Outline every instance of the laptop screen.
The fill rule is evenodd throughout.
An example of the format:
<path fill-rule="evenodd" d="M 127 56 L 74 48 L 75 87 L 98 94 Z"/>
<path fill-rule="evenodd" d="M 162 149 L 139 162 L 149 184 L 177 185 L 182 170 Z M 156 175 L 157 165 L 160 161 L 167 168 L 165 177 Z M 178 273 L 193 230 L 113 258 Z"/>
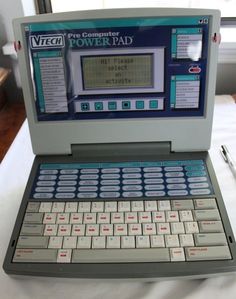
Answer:
<path fill-rule="evenodd" d="M 199 117 L 204 116 L 207 72 L 207 59 L 209 48 L 209 30 L 210 16 L 183 16 L 139 18 L 100 19 L 30 23 L 24 25 L 24 30 L 27 42 L 29 57 L 31 64 L 37 119 L 38 121 L 97 120 L 121 119 Z"/>

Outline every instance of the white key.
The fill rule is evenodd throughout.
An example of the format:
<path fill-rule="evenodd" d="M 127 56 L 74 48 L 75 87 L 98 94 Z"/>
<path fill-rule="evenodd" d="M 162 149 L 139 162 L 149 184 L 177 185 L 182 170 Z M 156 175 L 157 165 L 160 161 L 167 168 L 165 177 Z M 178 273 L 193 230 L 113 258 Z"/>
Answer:
<path fill-rule="evenodd" d="M 153 200 L 154 201 L 144 201 L 145 209 L 145 211 L 157 211 L 157 202 Z"/>
<path fill-rule="evenodd" d="M 33 196 L 33 198 L 38 199 L 49 199 L 53 198 L 53 193 L 35 193 Z M 50 212 L 49 210 L 48 212 Z"/>
<path fill-rule="evenodd" d="M 74 236 L 84 236 L 85 234 L 85 225 L 83 224 L 75 224 L 72 226 L 72 230 L 71 235 Z"/>
<path fill-rule="evenodd" d="M 78 212 L 90 212 L 91 208 L 91 202 L 79 202 Z"/>
<path fill-rule="evenodd" d="M 165 247 L 164 236 L 162 235 L 151 235 L 150 238 L 151 243 L 151 247 L 155 248 L 156 247 Z"/>
<path fill-rule="evenodd" d="M 57 235 L 58 225 L 54 224 L 47 224 L 46 226 L 45 224 L 44 235 L 45 236 L 55 236 Z"/>
<path fill-rule="evenodd" d="M 97 222 L 98 224 L 105 223 L 103 224 L 107 223 L 110 223 L 110 213 L 98 213 L 97 218 Z"/>
<path fill-rule="evenodd" d="M 152 212 L 153 223 L 154 222 L 165 222 L 165 212 L 163 211 L 158 211 L 156 212 Z"/>
<path fill-rule="evenodd" d="M 80 186 L 78 189 L 79 192 L 96 192 L 98 189 L 98 187 L 96 186 Z"/>
<path fill-rule="evenodd" d="M 157 233 L 161 235 L 164 234 L 170 234 L 170 227 L 169 223 L 159 223 L 155 224 L 157 225 Z"/>
<path fill-rule="evenodd" d="M 104 210 L 104 202 L 92 202 L 91 211 L 92 212 L 103 212 Z"/>
<path fill-rule="evenodd" d="M 96 174 L 82 174 L 84 175 L 80 175 L 80 180 L 97 180 L 99 176 Z"/>
<path fill-rule="evenodd" d="M 182 211 L 179 211 L 180 221 L 183 222 L 188 222 L 193 221 L 192 211 L 190 210 L 186 210 Z"/>
<path fill-rule="evenodd" d="M 132 179 L 141 178 L 141 174 L 139 173 L 125 173 L 127 174 L 123 174 L 122 177 L 125 179 Z"/>
<path fill-rule="evenodd" d="M 70 249 L 60 249 L 58 250 L 57 263 L 70 263 L 71 259 L 72 250 Z"/>
<path fill-rule="evenodd" d="M 197 222 L 186 222 L 184 223 L 185 227 L 185 230 L 187 234 L 190 233 L 190 234 L 194 233 L 198 233 L 199 231 Z"/>
<path fill-rule="evenodd" d="M 126 167 L 128 168 L 123 168 L 122 171 L 124 173 L 130 173 L 141 172 L 141 168 L 135 167 Z"/>
<path fill-rule="evenodd" d="M 185 261 L 185 256 L 183 248 L 170 248 L 170 257 L 172 262 Z"/>
<path fill-rule="evenodd" d="M 132 223 L 134 224 L 129 224 L 128 227 L 128 234 L 131 235 L 142 235 L 142 228 L 140 223 L 135 223 L 137 224 Z"/>
<path fill-rule="evenodd" d="M 105 185 L 119 185 L 120 184 L 120 180 L 101 180 L 100 184 L 104 186 Z"/>
<path fill-rule="evenodd" d="M 163 175 L 162 173 L 145 173 L 144 176 L 145 178 L 144 183 L 147 184 L 161 184 L 165 181 L 162 179 Z"/>
<path fill-rule="evenodd" d="M 40 174 L 49 174 L 47 175 L 53 174 L 57 174 L 58 172 L 58 170 L 52 170 L 48 169 L 50 170 L 40 170 Z"/>
<path fill-rule="evenodd" d="M 84 213 L 84 218 L 83 223 L 86 224 L 96 224 L 96 213 Z"/>
<path fill-rule="evenodd" d="M 55 188 L 53 187 L 38 187 L 34 189 L 36 190 L 34 191 L 39 192 L 53 192 Z"/>
<path fill-rule="evenodd" d="M 167 192 L 169 196 L 184 196 L 188 195 L 188 191 L 186 190 L 172 190 Z"/>
<path fill-rule="evenodd" d="M 172 234 L 183 234 L 185 233 L 184 226 L 182 222 L 173 222 L 169 225 L 171 225 L 171 230 Z"/>
<path fill-rule="evenodd" d="M 107 185 L 109 186 L 102 186 L 100 187 L 100 191 L 119 191 L 120 190 L 120 186 L 111 186 Z"/>
<path fill-rule="evenodd" d="M 75 193 L 56 193 L 55 197 L 58 199 L 62 199 L 69 198 L 67 199 L 71 198 L 70 199 L 75 197 Z"/>
<path fill-rule="evenodd" d="M 82 224 L 83 218 L 83 213 L 71 213 L 70 222 L 70 224 Z"/>
<path fill-rule="evenodd" d="M 164 167 L 164 171 L 168 172 L 169 171 L 182 171 L 183 169 L 183 167 L 179 166 L 175 166 L 173 167 Z"/>
<path fill-rule="evenodd" d="M 38 178 L 38 180 L 53 180 L 53 181 L 57 179 L 57 176 L 55 175 L 40 175 Z"/>
<path fill-rule="evenodd" d="M 76 190 L 76 188 L 74 187 L 68 186 L 70 187 L 66 186 L 68 187 L 59 187 L 55 190 L 58 192 L 75 192 Z"/>
<path fill-rule="evenodd" d="M 64 249 L 69 249 L 76 248 L 77 241 L 77 237 L 73 236 L 68 236 L 70 237 L 64 237 L 63 246 Z"/>
<path fill-rule="evenodd" d="M 138 213 L 139 217 L 139 223 L 150 223 L 151 221 L 151 212 L 140 212 Z"/>
<path fill-rule="evenodd" d="M 142 224 L 143 228 L 143 235 L 155 235 L 156 233 L 156 227 L 155 223 L 144 223 Z"/>
<path fill-rule="evenodd" d="M 86 226 L 86 236 L 98 236 L 99 234 L 99 225 L 97 224 L 89 224 L 87 225 Z"/>
<path fill-rule="evenodd" d="M 111 224 L 101 224 L 100 227 L 100 235 L 103 236 L 109 236 L 113 235 L 113 225 Z"/>
<path fill-rule="evenodd" d="M 126 179 L 121 182 L 125 185 L 130 185 L 130 184 L 134 185 L 138 185 L 142 183 L 142 180 L 140 179 Z"/>
<path fill-rule="evenodd" d="M 150 248 L 150 241 L 149 236 L 136 236 L 136 247 L 139 248 Z"/>
<path fill-rule="evenodd" d="M 81 193 L 81 192 L 77 194 L 77 197 L 83 199 L 97 198 L 98 196 L 99 195 L 95 192 L 91 192 Z"/>
<path fill-rule="evenodd" d="M 105 179 L 103 180 L 110 179 L 119 179 L 120 178 L 120 174 L 102 174 L 101 177 L 101 179 Z"/>
<path fill-rule="evenodd" d="M 162 171 L 162 168 L 160 167 L 147 167 L 143 168 L 143 171 L 146 172 L 158 172 Z"/>
<path fill-rule="evenodd" d="M 52 204 L 52 202 L 41 202 L 39 210 L 39 212 L 51 212 Z"/>
<path fill-rule="evenodd" d="M 166 195 L 165 191 L 146 191 L 145 194 L 145 196 L 150 197 L 156 197 L 165 196 Z"/>
<path fill-rule="evenodd" d="M 137 191 L 131 191 L 127 192 L 123 192 L 122 195 L 123 197 L 128 198 L 132 198 L 141 197 L 143 196 L 143 192 Z"/>
<path fill-rule="evenodd" d="M 127 224 L 114 224 L 114 235 L 119 236 L 123 236 L 128 234 L 127 231 Z"/>
<path fill-rule="evenodd" d="M 145 185 L 145 190 L 162 190 L 166 187 L 165 186 L 161 184 L 157 185 L 156 184 L 154 185 Z"/>
<path fill-rule="evenodd" d="M 161 201 L 163 200 L 158 200 L 157 202 L 158 206 L 158 210 L 160 211 L 164 211 L 171 210 L 170 202 L 169 200 Z"/>
<path fill-rule="evenodd" d="M 124 213 L 112 213 L 111 216 L 111 223 L 124 223 Z"/>
<path fill-rule="evenodd" d="M 184 173 L 182 172 L 166 172 L 165 175 L 167 177 L 184 177 Z"/>
<path fill-rule="evenodd" d="M 79 183 L 80 186 L 94 186 L 98 185 L 98 180 L 80 180 Z"/>
<path fill-rule="evenodd" d="M 53 186 L 57 183 L 54 181 L 38 181 L 37 184 L 37 186 Z"/>
<path fill-rule="evenodd" d="M 65 204 L 64 202 L 54 202 L 52 206 L 52 212 L 61 213 L 63 213 L 64 212 Z"/>
<path fill-rule="evenodd" d="M 168 184 L 167 187 L 167 189 L 171 190 L 175 189 L 173 190 L 186 189 L 187 187 L 187 185 L 185 184 Z"/>
<path fill-rule="evenodd" d="M 49 243 L 48 248 L 57 249 L 61 249 L 62 247 L 63 237 L 53 236 L 51 236 L 49 240 Z"/>
<path fill-rule="evenodd" d="M 62 174 L 77 174 L 78 173 L 78 169 L 64 169 L 59 172 Z"/>
<path fill-rule="evenodd" d="M 118 168 L 104 168 L 100 171 L 103 173 L 119 173 L 120 171 L 120 169 Z"/>
<path fill-rule="evenodd" d="M 136 223 L 138 222 L 137 213 L 138 212 L 125 212 L 125 223 Z"/>
<path fill-rule="evenodd" d="M 56 222 L 56 218 L 57 214 L 55 213 L 45 213 L 44 215 L 43 224 L 55 224 Z"/>
<path fill-rule="evenodd" d="M 75 186 L 77 183 L 77 181 L 58 181 L 58 186 Z"/>
<path fill-rule="evenodd" d="M 181 234 L 179 235 L 180 245 L 182 247 L 189 247 L 194 246 L 194 244 L 193 235 L 191 234 Z"/>
<path fill-rule="evenodd" d="M 106 247 L 110 249 L 115 248 L 120 248 L 120 237 L 118 236 L 108 236 L 107 239 L 107 243 Z"/>
<path fill-rule="evenodd" d="M 125 191 L 138 191 L 142 190 L 143 187 L 140 185 L 124 185 L 123 187 L 122 185 L 122 190 Z"/>
<path fill-rule="evenodd" d="M 121 248 L 135 248 L 135 237 L 133 236 L 122 236 L 121 239 Z"/>
<path fill-rule="evenodd" d="M 64 224 L 60 225 L 59 224 L 58 231 L 58 236 L 69 236 L 71 233 L 71 225 L 69 224 L 62 225 Z"/>
<path fill-rule="evenodd" d="M 105 212 L 117 212 L 117 203 L 116 201 L 113 201 L 109 202 L 105 202 Z"/>
<path fill-rule="evenodd" d="M 144 211 L 144 206 L 143 201 L 131 201 L 131 209 L 133 212 Z"/>
<path fill-rule="evenodd" d="M 69 213 L 76 212 L 77 212 L 78 207 L 78 203 L 76 202 L 66 202 L 65 208 L 65 212 Z"/>
<path fill-rule="evenodd" d="M 86 169 L 81 169 L 81 173 L 84 174 L 89 174 L 87 173 L 91 174 L 95 174 L 99 173 L 99 169 L 93 168 L 95 169 L 89 168 L 84 168 Z"/>
<path fill-rule="evenodd" d="M 178 211 L 166 211 L 166 221 L 169 222 L 178 222 L 179 220 L 179 218 Z"/>
<path fill-rule="evenodd" d="M 101 236 L 95 236 L 97 237 L 92 237 L 92 248 L 95 249 L 104 249 L 106 246 L 106 242 L 105 237 Z"/>
<path fill-rule="evenodd" d="M 128 201 L 119 201 L 118 204 L 118 212 L 125 212 L 130 211 L 130 202 Z"/>
<path fill-rule="evenodd" d="M 91 237 L 85 236 L 81 236 L 83 237 L 78 237 L 77 248 L 83 249 L 87 249 L 91 248 Z"/>
<path fill-rule="evenodd" d="M 217 206 L 215 198 L 211 198 L 207 199 L 196 199 L 194 200 L 195 208 L 198 209 L 217 209 Z"/>
<path fill-rule="evenodd" d="M 70 214 L 68 213 L 61 213 L 57 214 L 57 224 L 68 224 L 69 222 L 69 218 Z"/>
<path fill-rule="evenodd" d="M 179 246 L 179 242 L 178 235 L 165 235 L 165 239 L 166 247 L 177 247 Z"/>
<path fill-rule="evenodd" d="M 120 197 L 120 192 L 102 192 L 98 195 L 102 198 L 116 198 Z"/>
<path fill-rule="evenodd" d="M 78 179 L 78 175 L 60 175 L 59 178 L 59 180 L 77 180 Z"/>

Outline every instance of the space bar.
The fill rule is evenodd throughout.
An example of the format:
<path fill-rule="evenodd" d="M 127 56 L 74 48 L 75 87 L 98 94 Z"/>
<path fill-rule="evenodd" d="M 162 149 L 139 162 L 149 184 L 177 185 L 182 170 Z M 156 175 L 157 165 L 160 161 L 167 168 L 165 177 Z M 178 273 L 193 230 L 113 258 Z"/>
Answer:
<path fill-rule="evenodd" d="M 120 263 L 125 262 L 125 263 L 148 262 L 163 262 L 170 261 L 169 250 L 166 248 L 156 248 L 154 249 L 104 249 L 106 250 L 100 249 L 96 249 L 84 250 L 86 249 L 78 250 L 73 250 L 72 259 L 72 263 Z"/>

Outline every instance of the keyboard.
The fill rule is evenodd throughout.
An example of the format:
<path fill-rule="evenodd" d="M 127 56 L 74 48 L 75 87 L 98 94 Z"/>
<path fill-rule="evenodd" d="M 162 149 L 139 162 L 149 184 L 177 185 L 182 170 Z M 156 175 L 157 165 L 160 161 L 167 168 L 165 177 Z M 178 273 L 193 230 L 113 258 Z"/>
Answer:
<path fill-rule="evenodd" d="M 128 200 L 60 201 L 32 201 L 28 203 L 13 259 L 13 263 L 125 263 L 156 262 L 170 262 L 214 260 L 231 260 L 231 255 L 215 197 L 207 198 L 164 200 Z"/>

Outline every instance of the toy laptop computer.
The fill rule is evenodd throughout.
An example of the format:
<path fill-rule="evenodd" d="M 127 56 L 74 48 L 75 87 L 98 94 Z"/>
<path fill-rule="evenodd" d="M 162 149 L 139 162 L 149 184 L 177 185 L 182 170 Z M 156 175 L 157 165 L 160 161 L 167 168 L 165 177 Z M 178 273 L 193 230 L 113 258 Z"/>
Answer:
<path fill-rule="evenodd" d="M 9 245 L 3 269 L 10 274 L 37 275 L 89 278 L 145 278 L 154 279 L 184 277 L 201 277 L 234 271 L 236 254 L 234 238 L 208 153 L 211 137 L 220 14 L 214 10 L 156 9 L 120 9 L 43 15 L 15 20 L 14 25 L 22 83 L 33 148 L 36 156 Z"/>

